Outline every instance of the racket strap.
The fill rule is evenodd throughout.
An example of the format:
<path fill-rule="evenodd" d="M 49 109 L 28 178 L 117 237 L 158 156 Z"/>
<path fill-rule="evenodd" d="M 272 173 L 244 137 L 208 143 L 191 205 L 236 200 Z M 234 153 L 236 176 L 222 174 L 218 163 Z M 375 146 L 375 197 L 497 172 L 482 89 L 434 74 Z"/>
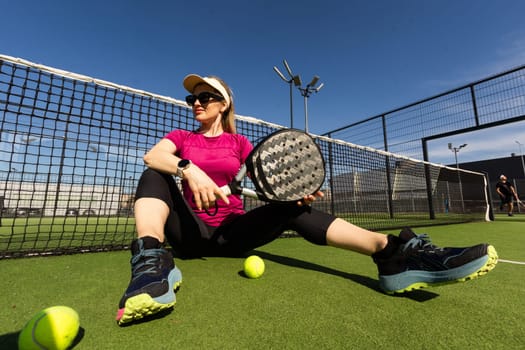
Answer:
<path fill-rule="evenodd" d="M 216 201 L 215 204 L 214 211 L 212 212 L 210 212 L 208 208 L 204 208 L 204 210 L 208 216 L 215 216 L 218 212 L 218 205 Z"/>

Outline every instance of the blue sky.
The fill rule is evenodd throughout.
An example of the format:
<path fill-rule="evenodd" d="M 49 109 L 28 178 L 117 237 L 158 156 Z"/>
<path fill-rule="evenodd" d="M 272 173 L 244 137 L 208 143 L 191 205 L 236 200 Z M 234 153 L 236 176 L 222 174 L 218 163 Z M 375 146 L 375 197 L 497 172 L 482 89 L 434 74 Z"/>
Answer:
<path fill-rule="evenodd" d="M 325 86 L 308 100 L 309 132 L 320 134 L 521 65 L 525 64 L 525 1 L 405 0 L 390 1 L 314 0 L 290 1 L 257 0 L 245 1 L 171 1 L 167 0 L 57 1 L 26 0 L 22 1 L 3 1 L 0 16 L 0 53 L 147 91 L 180 99 L 186 95 L 180 80 L 188 73 L 213 74 L 224 78 L 234 90 L 237 113 L 289 126 L 289 87 L 273 72 L 273 65 L 285 72 L 282 60 L 286 59 L 295 74 L 300 74 L 304 83 L 317 74 Z M 449 142 L 469 145 L 459 153 L 460 162 L 508 156 L 511 152 L 519 153 L 518 141 L 525 145 L 525 122 L 491 130 L 432 142 L 430 146 L 431 162 L 454 163 L 454 154 L 445 146 Z M 304 128 L 303 97 L 294 89 L 294 126 Z"/>

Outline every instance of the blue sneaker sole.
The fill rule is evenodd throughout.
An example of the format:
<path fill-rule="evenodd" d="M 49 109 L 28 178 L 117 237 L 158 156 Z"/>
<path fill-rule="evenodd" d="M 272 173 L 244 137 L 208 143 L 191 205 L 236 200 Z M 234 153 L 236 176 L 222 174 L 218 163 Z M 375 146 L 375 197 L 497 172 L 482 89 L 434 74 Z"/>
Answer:
<path fill-rule="evenodd" d="M 393 275 L 387 276 L 379 276 L 379 281 L 381 289 L 388 294 L 402 293 L 426 287 L 467 281 L 483 275 L 489 272 L 496 266 L 498 258 L 497 252 L 493 246 L 488 246 L 486 255 L 459 267 L 442 271 L 421 271 L 423 270 L 408 271 Z"/>
<path fill-rule="evenodd" d="M 172 308 L 176 302 L 176 293 L 182 282 L 182 275 L 180 270 L 176 266 L 174 269 L 169 272 L 168 279 L 169 287 L 167 292 L 160 296 L 152 298 L 148 293 L 139 294 L 129 298 L 126 300 L 124 308 L 118 310 L 116 320 L 119 325 L 139 320 L 147 316 L 150 316 L 164 310 Z"/>

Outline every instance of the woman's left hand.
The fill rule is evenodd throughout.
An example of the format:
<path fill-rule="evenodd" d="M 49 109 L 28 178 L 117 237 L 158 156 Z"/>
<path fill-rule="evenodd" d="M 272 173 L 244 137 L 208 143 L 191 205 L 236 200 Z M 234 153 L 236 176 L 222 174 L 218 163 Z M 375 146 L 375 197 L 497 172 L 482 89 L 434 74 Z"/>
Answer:
<path fill-rule="evenodd" d="M 320 191 L 317 191 L 317 192 L 311 195 L 308 195 L 304 196 L 302 200 L 297 202 L 297 205 L 300 206 L 306 205 L 310 205 L 315 201 L 317 197 L 320 198 L 324 197 L 324 193 Z"/>

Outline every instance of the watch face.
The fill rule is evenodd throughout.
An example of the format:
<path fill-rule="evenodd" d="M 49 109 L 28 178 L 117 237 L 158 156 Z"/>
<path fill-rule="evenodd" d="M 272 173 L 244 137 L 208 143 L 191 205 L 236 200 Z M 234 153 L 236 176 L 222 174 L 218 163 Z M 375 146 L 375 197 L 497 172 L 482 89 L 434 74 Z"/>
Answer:
<path fill-rule="evenodd" d="M 186 159 L 183 159 L 179 161 L 178 166 L 180 168 L 184 168 L 190 164 L 190 161 Z"/>

